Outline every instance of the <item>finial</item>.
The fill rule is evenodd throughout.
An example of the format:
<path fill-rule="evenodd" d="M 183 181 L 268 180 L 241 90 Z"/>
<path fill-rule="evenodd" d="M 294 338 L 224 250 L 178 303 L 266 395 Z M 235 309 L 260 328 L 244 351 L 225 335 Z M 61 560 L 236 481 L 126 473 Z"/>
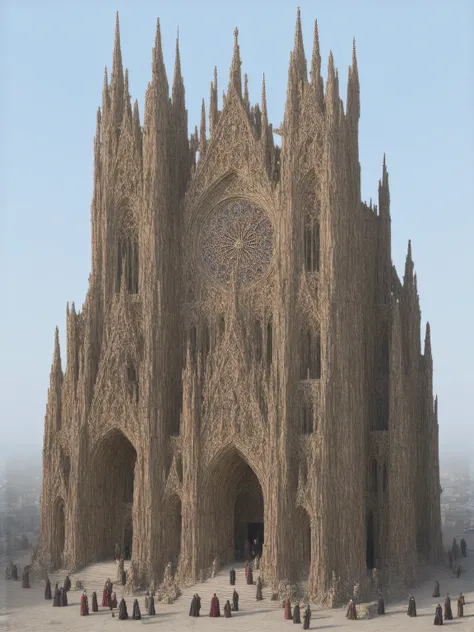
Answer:
<path fill-rule="evenodd" d="M 245 72 L 244 77 L 244 102 L 248 107 L 250 103 L 249 99 L 248 82 L 248 76 Z"/>
<path fill-rule="evenodd" d="M 300 7 L 297 7 L 297 15 L 295 31 L 294 50 L 294 61 L 298 82 L 307 83 L 307 64 L 304 49 L 301 21 L 301 14 Z"/>
<path fill-rule="evenodd" d="M 240 99 L 242 96 L 241 68 L 241 64 L 240 51 L 238 41 L 238 28 L 235 28 L 234 33 L 234 48 L 230 72 L 230 84 L 233 85 Z"/>
<path fill-rule="evenodd" d="M 201 111 L 200 134 L 200 146 L 199 144 L 200 158 L 204 157 L 207 148 L 206 131 L 206 120 L 205 101 L 203 97 L 202 102 Z"/>

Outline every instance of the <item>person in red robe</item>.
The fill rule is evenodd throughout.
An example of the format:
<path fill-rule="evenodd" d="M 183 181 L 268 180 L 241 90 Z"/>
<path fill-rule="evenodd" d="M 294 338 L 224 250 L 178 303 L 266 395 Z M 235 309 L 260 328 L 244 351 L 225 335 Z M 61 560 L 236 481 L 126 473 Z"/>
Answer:
<path fill-rule="evenodd" d="M 219 600 L 216 595 L 215 592 L 211 600 L 210 608 L 210 612 L 209 616 L 212 617 L 220 617 L 220 605 Z"/>
<path fill-rule="evenodd" d="M 88 599 L 86 593 L 85 589 L 81 597 L 80 606 L 80 614 L 81 616 L 85 616 L 89 615 Z"/>
<path fill-rule="evenodd" d="M 247 583 L 247 585 L 253 585 L 253 572 L 251 567 L 249 564 L 246 577 Z"/>
<path fill-rule="evenodd" d="M 108 595 L 108 580 L 107 580 L 104 586 L 103 592 L 102 603 L 101 602 L 102 607 L 107 607 L 109 606 Z"/>
<path fill-rule="evenodd" d="M 289 598 L 285 600 L 284 616 L 285 620 L 293 620 L 292 612 L 291 607 L 291 602 Z"/>

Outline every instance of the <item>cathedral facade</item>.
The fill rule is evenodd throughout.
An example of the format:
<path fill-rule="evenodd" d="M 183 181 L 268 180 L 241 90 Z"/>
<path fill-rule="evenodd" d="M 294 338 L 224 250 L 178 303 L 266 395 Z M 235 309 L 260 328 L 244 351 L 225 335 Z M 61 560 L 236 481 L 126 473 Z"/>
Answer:
<path fill-rule="evenodd" d="M 140 581 L 159 581 L 169 560 L 179 577 L 196 579 L 217 555 L 223 565 L 242 558 L 253 541 L 263 549 L 264 580 L 270 585 L 306 574 L 311 597 L 324 601 L 335 583 L 347 588 L 364 579 L 371 567 L 412 584 L 419 560 L 436 561 L 441 551 L 437 402 L 433 400 L 430 331 L 427 325 L 423 350 L 420 341 L 420 308 L 410 244 L 402 280 L 392 264 L 389 180 L 384 157 L 377 206 L 361 202 L 358 148 L 359 78 L 354 45 L 345 108 L 340 96 L 338 74 L 330 53 L 326 82 L 322 80 L 317 24 L 315 28 L 311 64 L 306 63 L 299 11 L 290 62 L 284 122 L 275 131 L 268 119 L 264 80 L 260 105 L 250 104 L 236 32 L 228 87 L 220 103 L 217 70 L 211 83 L 208 116 L 203 100 L 201 125 L 190 137 L 178 45 L 171 89 L 164 69 L 159 22 L 142 124 L 137 102 L 132 106 L 122 62 L 118 18 L 110 81 L 106 73 L 94 144 L 94 188 L 91 212 L 92 266 L 87 295 L 81 310 L 68 306 L 66 370 L 63 374 L 57 329 L 44 431 L 41 553 L 51 566 L 78 567 L 113 556 L 115 543 L 130 549 Z"/>

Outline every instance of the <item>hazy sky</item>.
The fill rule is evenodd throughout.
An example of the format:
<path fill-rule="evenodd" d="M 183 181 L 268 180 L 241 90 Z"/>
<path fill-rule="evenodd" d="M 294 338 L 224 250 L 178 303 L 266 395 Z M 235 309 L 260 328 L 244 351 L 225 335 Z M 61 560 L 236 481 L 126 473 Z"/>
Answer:
<path fill-rule="evenodd" d="M 214 64 L 219 70 L 220 91 L 227 85 L 235 25 L 239 27 L 243 71 L 248 73 L 251 101 L 260 101 L 262 72 L 266 77 L 269 116 L 275 127 L 282 121 L 290 50 L 293 44 L 296 5 L 288 0 L 240 0 L 236 2 L 193 0 L 71 2 L 39 0 L 1 0 L 0 5 L 0 58 L 3 96 L 0 105 L 1 267 L 5 284 L 0 319 L 0 394 L 1 452 L 41 452 L 44 416 L 55 325 L 59 325 L 64 360 L 66 300 L 81 306 L 85 297 L 90 269 L 90 209 L 96 108 L 100 105 L 104 66 L 111 64 L 116 9 L 120 11 L 123 60 L 130 73 L 130 92 L 138 100 L 143 121 L 143 96 L 151 74 L 151 56 L 157 16 L 161 18 L 165 62 L 171 81 L 178 26 L 190 127 L 199 123 L 201 97 L 208 99 Z M 441 451 L 473 447 L 473 345 L 474 119 L 474 2 L 470 0 L 325 1 L 300 2 L 307 57 L 311 55 L 313 20 L 318 18 L 324 77 L 330 48 L 339 70 L 344 101 L 352 38 L 356 37 L 361 89 L 360 154 L 363 199 L 376 198 L 383 153 L 387 154 L 392 204 L 393 260 L 402 275 L 408 238 L 412 241 L 424 322 L 431 321 L 435 371 L 435 387 L 440 399 Z"/>

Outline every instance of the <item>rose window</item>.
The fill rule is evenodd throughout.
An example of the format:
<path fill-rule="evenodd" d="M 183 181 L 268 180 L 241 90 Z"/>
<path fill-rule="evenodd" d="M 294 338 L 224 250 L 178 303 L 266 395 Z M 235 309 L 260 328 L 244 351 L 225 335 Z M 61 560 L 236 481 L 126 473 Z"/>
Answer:
<path fill-rule="evenodd" d="M 221 207 L 209 217 L 204 226 L 201 236 L 200 250 L 204 269 L 213 278 L 225 284 L 235 278 L 239 283 L 251 283 L 259 280 L 265 273 L 269 266 L 273 251 L 273 228 L 268 216 L 261 210 L 246 200 L 235 200 Z"/>

